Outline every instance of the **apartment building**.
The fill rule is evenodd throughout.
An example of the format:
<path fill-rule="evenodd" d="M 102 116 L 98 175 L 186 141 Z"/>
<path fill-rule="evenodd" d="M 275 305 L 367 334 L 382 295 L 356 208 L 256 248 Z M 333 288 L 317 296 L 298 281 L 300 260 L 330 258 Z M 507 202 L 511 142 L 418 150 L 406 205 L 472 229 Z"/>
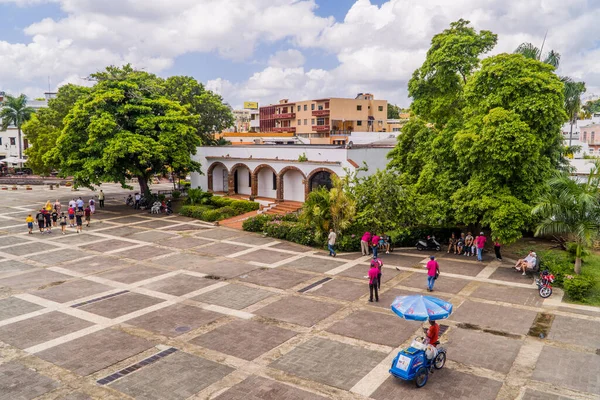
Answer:
<path fill-rule="evenodd" d="M 354 99 L 344 98 L 328 98 L 291 102 L 287 99 L 280 100 L 279 104 L 260 107 L 260 132 L 289 132 L 294 133 L 299 137 L 309 138 L 312 144 L 345 144 L 352 132 L 385 132 L 387 128 L 387 100 L 375 100 L 373 95 L 368 93 L 360 93 Z"/>

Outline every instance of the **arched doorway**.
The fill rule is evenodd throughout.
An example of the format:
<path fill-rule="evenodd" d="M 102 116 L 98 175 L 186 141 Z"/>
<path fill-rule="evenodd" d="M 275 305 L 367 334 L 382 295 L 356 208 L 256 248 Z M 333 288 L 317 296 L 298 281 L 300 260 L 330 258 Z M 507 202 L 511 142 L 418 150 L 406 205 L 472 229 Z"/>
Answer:
<path fill-rule="evenodd" d="M 252 181 L 250 169 L 244 164 L 235 164 L 231 169 L 231 175 L 229 185 L 229 190 L 230 194 L 238 194 L 251 195 L 251 185 Z"/>
<path fill-rule="evenodd" d="M 287 166 L 280 172 L 281 192 L 282 200 L 304 202 L 305 200 L 305 186 L 306 178 L 303 172 L 299 169 L 292 166 Z"/>
<path fill-rule="evenodd" d="M 273 198 L 277 198 L 277 190 L 278 182 L 277 175 L 274 169 L 270 165 L 266 164 L 260 164 L 254 171 L 254 175 L 257 182 L 256 185 L 256 195 L 260 197 Z"/>
<path fill-rule="evenodd" d="M 331 179 L 332 171 L 322 170 L 312 174 L 308 182 L 309 186 L 309 191 L 312 191 L 320 187 L 326 187 L 328 190 L 332 188 L 332 183 Z"/>
<path fill-rule="evenodd" d="M 228 189 L 228 171 L 224 164 L 216 162 L 211 164 L 207 171 L 208 183 L 208 190 L 215 192 L 226 192 Z"/>

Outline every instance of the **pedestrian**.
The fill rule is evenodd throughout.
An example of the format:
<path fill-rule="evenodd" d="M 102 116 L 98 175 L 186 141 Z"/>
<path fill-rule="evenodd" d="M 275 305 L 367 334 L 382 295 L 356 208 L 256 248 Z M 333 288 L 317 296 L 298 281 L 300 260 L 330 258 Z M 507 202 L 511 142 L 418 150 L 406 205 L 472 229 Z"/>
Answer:
<path fill-rule="evenodd" d="M 435 280 L 439 274 L 439 265 L 437 261 L 435 260 L 435 256 L 432 255 L 426 265 L 428 278 L 427 277 L 428 282 L 427 287 L 428 285 L 428 291 L 431 292 L 433 291 L 434 285 Z"/>
<path fill-rule="evenodd" d="M 34 221 L 34 219 L 31 214 L 30 213 L 26 219 L 26 221 L 28 229 L 28 233 L 31 234 L 32 234 L 33 225 Z"/>
<path fill-rule="evenodd" d="M 65 231 L 67 223 L 67 217 L 64 212 L 61 212 L 61 214 L 59 218 L 62 234 L 65 235 Z"/>
<path fill-rule="evenodd" d="M 139 193 L 135 193 L 135 203 L 134 208 L 139 210 L 140 206 L 141 197 Z"/>
<path fill-rule="evenodd" d="M 76 229 L 77 233 L 80 233 L 82 229 L 82 220 L 84 212 L 78 209 L 75 213 L 76 225 Z"/>
<path fill-rule="evenodd" d="M 363 235 L 361 239 L 361 252 L 363 256 L 366 256 L 370 254 L 370 249 L 371 233 L 367 230 Z"/>
<path fill-rule="evenodd" d="M 52 223 L 52 227 L 57 227 L 57 223 L 58 215 L 57 211 L 54 209 L 51 214 Z"/>
<path fill-rule="evenodd" d="M 377 287 L 380 291 L 380 287 L 382 275 L 382 271 L 383 263 L 381 259 L 380 258 L 376 258 L 371 261 L 372 265 L 374 262 L 376 266 L 377 267 L 379 272 L 377 278 Z"/>
<path fill-rule="evenodd" d="M 496 258 L 498 261 L 502 261 L 501 251 L 501 244 L 498 237 L 496 237 L 494 241 L 494 249 Z"/>
<path fill-rule="evenodd" d="M 379 270 L 376 263 L 373 259 L 371 262 L 371 266 L 368 272 L 369 282 L 369 291 L 370 295 L 369 302 L 373 302 L 373 297 L 377 303 L 379 299 L 378 296 L 378 280 Z"/>
<path fill-rule="evenodd" d="M 451 237 L 449 240 L 449 244 L 447 252 L 448 254 L 452 252 L 454 253 L 452 254 L 456 254 L 456 246 L 457 240 L 454 232 L 453 234 L 452 232 Z"/>
<path fill-rule="evenodd" d="M 75 209 L 76 207 L 76 202 L 74 198 L 70 200 L 68 204 L 69 208 L 71 208 Z"/>
<path fill-rule="evenodd" d="M 43 212 L 45 210 L 41 209 L 40 209 L 38 213 L 36 215 L 36 220 L 40 233 L 44 234 L 44 228 L 45 218 Z"/>
<path fill-rule="evenodd" d="M 482 231 L 480 234 L 476 239 L 477 255 L 477 257 L 478 261 L 482 262 L 482 255 L 485 244 L 487 239 Z"/>
<path fill-rule="evenodd" d="M 52 223 L 52 217 L 50 212 L 46 210 L 43 210 L 43 212 L 45 220 L 45 228 L 47 233 L 51 233 Z"/>
<path fill-rule="evenodd" d="M 89 201 L 89 207 L 92 215 L 93 214 L 95 213 L 95 202 L 93 198 L 92 197 Z"/>
<path fill-rule="evenodd" d="M 378 249 L 380 237 L 375 233 L 374 233 L 371 239 L 371 245 L 373 256 L 373 258 L 377 258 L 378 253 Z"/>
<path fill-rule="evenodd" d="M 51 200 L 47 200 L 46 204 L 45 204 L 44 208 L 49 214 L 52 211 L 53 207 L 50 201 Z"/>
<path fill-rule="evenodd" d="M 69 207 L 68 212 L 69 217 L 70 227 L 75 227 L 75 207 Z"/>
<path fill-rule="evenodd" d="M 76 201 L 76 204 L 78 211 L 83 211 L 84 209 L 84 202 L 80 196 Z"/>
<path fill-rule="evenodd" d="M 330 254 L 329 255 L 333 257 L 336 257 L 336 253 L 334 249 L 334 247 L 336 240 L 337 236 L 333 229 L 331 229 L 329 230 L 328 241 L 328 249 Z"/>
<path fill-rule="evenodd" d="M 84 215 L 86 223 L 86 227 L 89 227 L 90 222 L 91 218 L 91 214 L 92 214 L 90 206 L 87 206 L 84 211 Z"/>
<path fill-rule="evenodd" d="M 57 199 L 54 204 L 54 209 L 57 213 L 57 215 L 60 215 L 62 206 L 61 205 L 60 201 Z"/>
<path fill-rule="evenodd" d="M 99 206 L 102 210 L 104 207 L 104 203 L 105 195 L 103 191 L 104 190 L 100 190 L 99 195 L 98 193 Z"/>

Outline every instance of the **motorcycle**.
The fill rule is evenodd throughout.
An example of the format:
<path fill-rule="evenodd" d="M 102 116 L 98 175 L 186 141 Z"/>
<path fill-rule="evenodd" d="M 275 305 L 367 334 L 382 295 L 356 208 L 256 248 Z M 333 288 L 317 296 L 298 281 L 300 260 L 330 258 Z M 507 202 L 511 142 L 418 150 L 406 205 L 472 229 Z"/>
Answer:
<path fill-rule="evenodd" d="M 426 240 L 420 239 L 416 245 L 417 250 L 422 251 L 427 250 L 431 250 L 440 251 L 441 247 L 440 243 L 435 239 L 435 236 L 428 236 Z"/>
<path fill-rule="evenodd" d="M 126 205 L 129 206 L 133 207 L 135 203 L 132 195 L 130 194 L 129 194 L 125 201 Z"/>
<path fill-rule="evenodd" d="M 535 278 L 535 282 L 539 290 L 539 293 L 542 298 L 547 298 L 551 296 L 552 292 L 552 288 L 551 284 L 553 283 L 555 278 L 553 274 L 552 274 L 547 270 L 545 270 L 540 273 L 540 278 Z"/>

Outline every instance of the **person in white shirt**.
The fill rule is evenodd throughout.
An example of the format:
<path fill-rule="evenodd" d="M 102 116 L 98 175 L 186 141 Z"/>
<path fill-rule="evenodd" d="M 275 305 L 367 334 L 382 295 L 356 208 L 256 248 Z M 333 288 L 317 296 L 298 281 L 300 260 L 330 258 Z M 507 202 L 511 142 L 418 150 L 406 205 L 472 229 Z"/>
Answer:
<path fill-rule="evenodd" d="M 335 257 L 336 255 L 336 251 L 335 253 L 334 247 L 336 240 L 337 236 L 333 229 L 330 229 L 328 237 L 328 247 L 330 254 L 328 255 Z"/>
<path fill-rule="evenodd" d="M 140 204 L 141 196 L 139 193 L 135 193 L 135 203 L 134 207 L 135 209 L 139 209 L 140 208 Z"/>
<path fill-rule="evenodd" d="M 537 262 L 537 257 L 536 253 L 532 250 L 530 250 L 529 254 L 523 259 L 519 259 L 516 264 L 514 268 L 518 271 L 522 271 L 523 275 L 526 275 L 526 272 L 528 268 L 532 270 L 535 266 Z"/>

